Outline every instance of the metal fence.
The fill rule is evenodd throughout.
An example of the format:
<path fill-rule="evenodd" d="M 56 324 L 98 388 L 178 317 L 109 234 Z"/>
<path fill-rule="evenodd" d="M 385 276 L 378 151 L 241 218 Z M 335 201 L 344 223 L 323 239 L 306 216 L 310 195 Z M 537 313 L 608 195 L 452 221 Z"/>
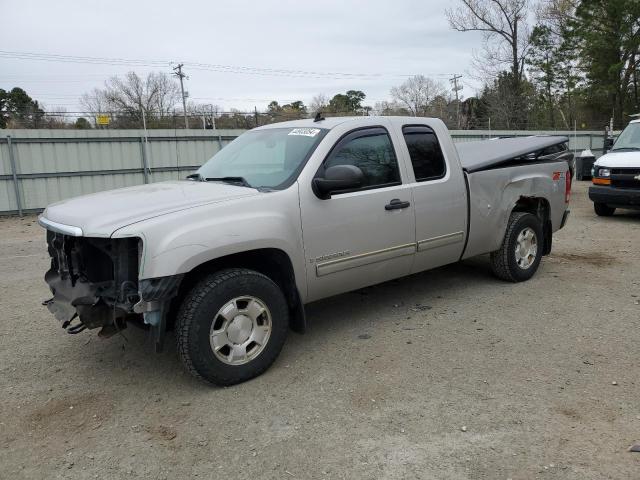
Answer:
<path fill-rule="evenodd" d="M 173 130 L 162 130 L 132 130 L 0 130 L 0 214 L 20 214 L 40 211 L 50 203 L 79 195 L 128 186 L 182 178 L 191 173 L 225 145 L 238 136 L 243 130 Z M 560 134 L 570 137 L 570 148 L 579 151 L 589 148 L 599 157 L 603 148 L 603 132 L 463 131 L 451 131 L 454 142 L 470 141 L 500 136 L 526 136 L 540 134 Z"/>

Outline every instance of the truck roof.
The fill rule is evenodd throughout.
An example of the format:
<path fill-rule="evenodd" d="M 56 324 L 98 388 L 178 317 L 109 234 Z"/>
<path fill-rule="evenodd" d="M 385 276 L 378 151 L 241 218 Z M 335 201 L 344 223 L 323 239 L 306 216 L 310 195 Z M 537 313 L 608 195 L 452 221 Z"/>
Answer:
<path fill-rule="evenodd" d="M 280 128 L 293 128 L 297 127 L 314 128 L 320 128 L 331 129 L 341 124 L 348 122 L 357 122 L 358 120 L 369 119 L 382 119 L 406 123 L 407 122 L 414 122 L 417 120 L 424 120 L 428 118 L 426 117 L 394 116 L 348 116 L 346 117 L 328 117 L 323 120 L 316 122 L 312 118 L 306 119 L 301 119 L 275 123 L 258 127 L 259 129 Z M 640 118 L 629 121 L 631 123 L 640 123 Z M 434 120 L 432 118 L 427 119 Z"/>
<path fill-rule="evenodd" d="M 420 122 L 425 120 L 440 121 L 439 119 L 421 117 L 399 116 L 351 116 L 347 117 L 328 117 L 322 120 L 316 122 L 313 118 L 307 119 L 302 119 L 276 123 L 270 124 L 264 126 L 258 127 L 259 129 L 280 128 L 317 128 L 332 129 L 339 125 L 350 122 L 357 123 L 355 122 L 366 120 L 368 124 L 372 121 L 378 120 L 386 122 L 390 121 L 394 122 L 400 122 L 404 124 Z"/>
<path fill-rule="evenodd" d="M 530 136 L 514 138 L 499 138 L 488 140 L 455 143 L 463 169 L 472 172 L 500 164 L 528 154 L 537 152 L 551 146 L 568 142 L 568 138 L 564 136 Z M 395 124 L 410 124 L 421 123 L 428 119 L 430 124 L 442 121 L 434 118 L 402 116 L 352 116 L 350 117 L 330 117 L 316 122 L 312 119 L 302 119 L 271 124 L 260 127 L 257 129 L 290 128 L 317 128 L 332 129 L 342 124 L 349 123 L 356 123 L 366 121 L 367 125 L 375 124 L 376 119 L 382 123 L 391 122 Z"/>
<path fill-rule="evenodd" d="M 331 129 L 340 124 L 358 119 L 362 119 L 364 117 L 330 117 L 323 120 L 316 122 L 312 119 L 302 119 L 273 123 L 259 127 L 259 129 L 300 127 L 309 128 L 324 128 Z"/>

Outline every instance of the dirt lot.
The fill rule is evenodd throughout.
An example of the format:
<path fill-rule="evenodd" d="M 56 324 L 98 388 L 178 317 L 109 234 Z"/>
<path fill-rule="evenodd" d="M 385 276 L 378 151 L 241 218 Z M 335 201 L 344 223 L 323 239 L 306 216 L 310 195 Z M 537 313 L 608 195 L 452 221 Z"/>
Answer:
<path fill-rule="evenodd" d="M 627 479 L 640 477 L 640 455 L 626 450 L 640 438 L 640 214 L 622 213 L 608 219 L 595 217 L 583 183 L 574 190 L 571 223 L 555 237 L 554 251 L 531 282 L 514 285 L 497 281 L 490 275 L 485 257 L 348 294 L 308 306 L 310 329 L 306 336 L 291 334 L 277 362 L 262 378 L 223 390 L 200 383 L 182 371 L 170 335 L 165 353 L 156 356 L 144 331 L 128 329 L 124 337 L 100 340 L 96 331 L 68 336 L 40 303 L 49 294 L 42 278 L 47 265 L 42 231 L 33 218 L 0 218 L 0 478 L 87 478 L 336 479 L 373 478 L 522 479 Z"/>

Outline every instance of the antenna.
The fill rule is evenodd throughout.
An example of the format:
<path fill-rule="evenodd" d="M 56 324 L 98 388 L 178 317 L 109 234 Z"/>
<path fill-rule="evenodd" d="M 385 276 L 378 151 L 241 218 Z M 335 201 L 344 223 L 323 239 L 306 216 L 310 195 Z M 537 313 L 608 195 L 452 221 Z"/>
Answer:
<path fill-rule="evenodd" d="M 315 119 L 314 117 L 314 122 L 319 122 L 324 120 L 326 119 L 322 116 L 322 112 L 320 111 L 319 110 L 316 114 Z"/>

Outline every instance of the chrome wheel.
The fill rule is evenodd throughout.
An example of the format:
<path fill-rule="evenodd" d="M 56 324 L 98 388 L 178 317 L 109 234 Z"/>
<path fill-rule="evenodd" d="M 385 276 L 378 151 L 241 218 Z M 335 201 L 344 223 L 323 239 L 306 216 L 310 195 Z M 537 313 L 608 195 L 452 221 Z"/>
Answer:
<path fill-rule="evenodd" d="M 516 241 L 515 256 L 517 265 L 521 268 L 525 270 L 531 267 L 534 263 L 536 259 L 538 248 L 538 243 L 536 234 L 529 226 L 519 233 Z"/>
<path fill-rule="evenodd" d="M 234 298 L 226 303 L 217 313 L 211 325 L 210 338 L 211 347 L 216 357 L 225 364 L 234 365 L 243 365 L 253 360 L 262 352 L 268 341 L 272 330 L 272 320 L 270 312 L 265 303 L 256 297 L 248 296 Z"/>

